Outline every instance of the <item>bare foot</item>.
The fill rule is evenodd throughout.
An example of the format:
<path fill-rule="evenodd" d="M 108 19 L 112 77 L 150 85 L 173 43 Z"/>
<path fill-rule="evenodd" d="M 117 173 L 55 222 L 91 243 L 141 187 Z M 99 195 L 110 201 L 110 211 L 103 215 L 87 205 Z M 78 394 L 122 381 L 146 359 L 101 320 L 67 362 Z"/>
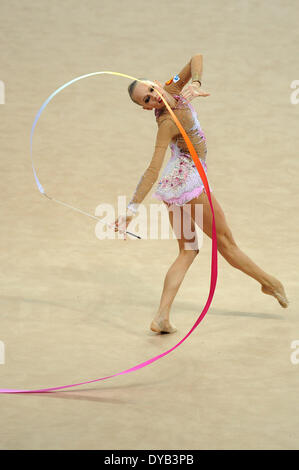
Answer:
<path fill-rule="evenodd" d="M 162 317 L 155 317 L 150 326 L 150 329 L 155 332 L 160 333 L 173 333 L 177 331 L 177 329 L 174 324 L 170 323 L 170 321 Z"/>
<path fill-rule="evenodd" d="M 274 296 L 278 301 L 283 308 L 287 308 L 289 304 L 289 300 L 287 299 L 285 291 L 283 286 L 281 282 L 277 280 L 275 280 L 275 282 L 272 287 L 266 286 L 267 285 L 262 285 L 261 289 L 263 293 Z"/>

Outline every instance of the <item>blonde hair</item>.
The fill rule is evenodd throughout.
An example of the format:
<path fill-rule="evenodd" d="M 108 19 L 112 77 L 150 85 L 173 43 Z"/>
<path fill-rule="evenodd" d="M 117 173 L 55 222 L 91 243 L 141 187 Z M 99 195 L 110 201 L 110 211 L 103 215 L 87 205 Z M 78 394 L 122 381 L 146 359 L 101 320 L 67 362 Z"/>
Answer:
<path fill-rule="evenodd" d="M 141 104 L 139 103 L 135 100 L 134 100 L 132 96 L 135 88 L 139 80 L 149 80 L 146 78 L 139 78 L 138 80 L 134 80 L 128 87 L 128 92 L 130 97 L 132 101 L 139 105 Z"/>

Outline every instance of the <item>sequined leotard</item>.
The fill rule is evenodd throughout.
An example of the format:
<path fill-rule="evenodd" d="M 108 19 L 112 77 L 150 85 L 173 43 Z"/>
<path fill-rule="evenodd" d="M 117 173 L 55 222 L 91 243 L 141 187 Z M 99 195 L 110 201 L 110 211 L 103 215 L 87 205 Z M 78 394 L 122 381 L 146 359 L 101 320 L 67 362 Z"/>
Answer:
<path fill-rule="evenodd" d="M 135 212 L 158 178 L 168 145 L 171 150 L 171 156 L 164 169 L 153 196 L 170 204 L 183 205 L 205 191 L 203 183 L 183 138 L 178 128 L 172 119 L 166 107 L 154 110 L 158 127 L 154 154 L 148 167 L 142 176 L 127 207 Z M 193 81 L 198 75 L 198 56 L 194 56 L 175 78 L 177 81 L 166 82 L 163 88 L 177 100 L 176 106 L 172 109 L 184 128 L 193 145 L 207 175 L 206 157 L 207 153 L 206 139 L 198 120 L 196 111 L 190 103 L 178 94 L 192 76 Z M 209 183 L 210 192 L 212 189 Z"/>

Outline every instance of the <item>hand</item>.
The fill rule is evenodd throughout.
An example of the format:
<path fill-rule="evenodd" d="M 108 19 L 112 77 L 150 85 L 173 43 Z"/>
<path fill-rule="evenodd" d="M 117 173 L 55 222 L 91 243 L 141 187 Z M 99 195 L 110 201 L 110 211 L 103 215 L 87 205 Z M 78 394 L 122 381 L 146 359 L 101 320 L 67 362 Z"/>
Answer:
<path fill-rule="evenodd" d="M 184 89 L 182 93 L 182 96 L 189 101 L 190 101 L 196 97 L 200 96 L 207 97 L 205 96 L 210 96 L 210 93 L 208 93 L 201 89 L 199 82 L 194 82 L 191 84 L 187 85 Z"/>
<path fill-rule="evenodd" d="M 124 235 L 124 240 L 126 240 L 127 236 L 126 231 L 127 227 L 133 218 L 133 216 L 131 215 L 125 214 L 127 215 L 121 215 L 117 218 L 113 224 L 108 224 L 108 227 L 113 228 L 115 232 L 119 231 L 118 232 Z"/>

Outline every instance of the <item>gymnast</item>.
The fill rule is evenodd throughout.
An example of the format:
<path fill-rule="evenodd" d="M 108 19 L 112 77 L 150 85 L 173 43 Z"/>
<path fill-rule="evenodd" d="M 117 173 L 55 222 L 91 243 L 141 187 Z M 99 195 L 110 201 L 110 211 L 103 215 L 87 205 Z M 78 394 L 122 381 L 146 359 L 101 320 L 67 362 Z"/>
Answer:
<path fill-rule="evenodd" d="M 188 269 L 199 252 L 195 223 L 208 237 L 212 238 L 212 213 L 208 197 L 202 181 L 184 140 L 178 128 L 171 117 L 163 101 L 156 90 L 158 90 L 169 105 L 181 123 L 192 143 L 207 176 L 206 158 L 207 154 L 206 139 L 198 120 L 197 113 L 189 102 L 196 97 L 206 97 L 210 95 L 201 88 L 203 63 L 202 54 L 195 54 L 179 73 L 166 82 L 164 86 L 156 80 L 152 81 L 146 79 L 134 80 L 127 88 L 132 101 L 147 110 L 154 110 L 158 128 L 153 156 L 147 168 L 142 176 L 128 205 L 125 216 L 118 217 L 112 225 L 114 230 L 124 234 L 127 227 L 138 211 L 138 207 L 157 180 L 169 144 L 171 151 L 171 156 L 164 169 L 153 196 L 162 201 L 167 207 L 170 223 L 178 242 L 179 254 L 167 272 L 164 282 L 159 308 L 150 325 L 151 330 L 158 333 L 174 333 L 177 329 L 170 319 L 170 308 Z M 239 248 L 233 236 L 222 209 L 210 188 L 211 199 L 214 209 L 218 251 L 228 263 L 259 282 L 263 293 L 274 296 L 283 308 L 287 308 L 289 303 L 283 285 L 278 279 L 264 271 L 257 265 Z M 183 225 L 186 220 L 190 225 L 194 236 L 191 241 L 185 234 Z M 197 219 L 195 208 L 197 204 L 202 204 L 202 227 Z"/>

